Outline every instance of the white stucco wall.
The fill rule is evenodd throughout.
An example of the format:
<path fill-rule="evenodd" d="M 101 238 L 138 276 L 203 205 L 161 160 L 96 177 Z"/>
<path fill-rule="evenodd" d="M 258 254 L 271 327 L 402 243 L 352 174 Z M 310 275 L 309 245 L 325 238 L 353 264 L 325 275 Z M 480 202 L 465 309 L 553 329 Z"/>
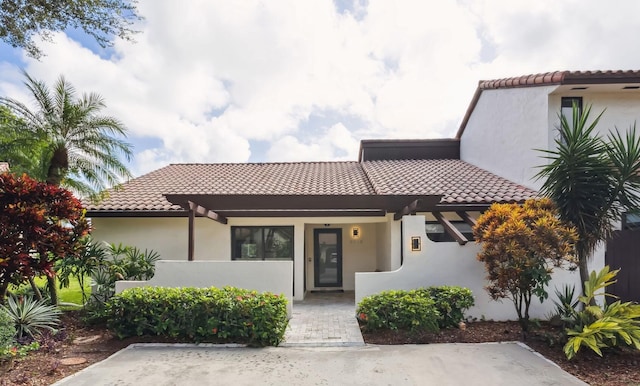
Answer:
<path fill-rule="evenodd" d="M 133 217 L 129 218 L 109 218 L 97 217 L 91 219 L 94 229 L 92 233 L 94 239 L 117 244 L 131 245 L 143 249 L 152 249 L 158 252 L 162 259 L 177 260 L 187 260 L 188 242 L 188 218 Z M 195 241 L 194 260 L 229 260 L 231 244 L 228 227 L 207 218 L 195 218 Z"/>
<path fill-rule="evenodd" d="M 481 247 L 475 243 L 467 243 L 464 247 L 452 242 L 432 242 L 426 237 L 424 223 L 426 218 L 420 215 L 403 217 L 404 264 L 400 269 L 390 272 L 356 273 L 356 303 L 366 296 L 392 289 L 413 289 L 427 286 L 450 285 L 462 286 L 471 289 L 475 298 L 475 306 L 467 312 L 468 317 L 484 318 L 496 320 L 517 320 L 514 305 L 508 300 L 498 302 L 491 300 L 484 288 L 486 284 L 484 266 L 475 259 Z M 563 283 L 575 284 L 577 289 L 580 281 L 577 271 L 571 272 L 556 268 L 551 284 L 548 288 L 551 296 L 555 287 L 560 288 Z M 534 300 L 530 312 L 532 318 L 545 318 L 554 307 L 552 301 L 548 300 L 541 304 L 538 300 Z M 410 241 L 412 236 L 420 236 L 422 241 L 422 250 L 418 252 L 411 252 Z M 603 256 L 596 256 L 590 269 L 600 269 L 603 264 Z"/>
<path fill-rule="evenodd" d="M 614 130 L 617 128 L 621 132 L 625 132 L 635 123 L 640 121 L 640 93 L 634 92 L 597 92 L 593 93 L 586 91 L 568 91 L 560 90 L 549 95 L 549 147 L 550 149 L 555 147 L 554 139 L 557 135 L 557 129 L 560 123 L 558 116 L 562 97 L 583 97 L 583 109 L 591 105 L 591 111 L 590 116 L 593 120 L 599 114 L 604 111 L 596 130 L 599 135 L 606 137 L 610 130 Z"/>
<path fill-rule="evenodd" d="M 549 123 L 548 94 L 554 90 L 556 86 L 491 90 L 483 91 L 462 135 L 461 142 L 461 159 L 515 182 L 534 189 L 539 188 L 540 183 L 530 179 L 535 173 L 535 168 L 543 162 L 538 153 L 531 149 L 545 149 L 548 144 L 548 127 Z"/>
<path fill-rule="evenodd" d="M 116 294 L 128 288 L 146 286 L 173 287 L 200 287 L 198 288 L 232 286 L 240 288 L 284 295 L 288 301 L 288 311 L 291 316 L 293 296 L 293 261 L 178 261 L 161 260 L 156 263 L 156 269 L 154 277 L 148 281 L 116 281 Z"/>
<path fill-rule="evenodd" d="M 307 289 L 313 289 L 313 261 L 304 261 L 313 258 L 313 233 L 305 240 L 306 224 L 315 224 L 321 227 L 328 223 L 333 227 L 343 227 L 343 289 L 353 291 L 356 271 L 375 271 L 377 267 L 376 245 L 377 239 L 377 223 L 388 221 L 388 217 L 345 217 L 289 218 L 285 217 L 271 218 L 230 218 L 228 224 L 224 225 L 206 218 L 196 218 L 195 231 L 194 260 L 199 261 L 231 261 L 231 226 L 294 226 L 294 298 L 302 301 L 305 291 L 305 273 L 307 277 Z M 98 218 L 91 219 L 94 227 L 93 235 L 95 239 L 118 244 L 132 245 L 144 249 L 152 249 L 160 253 L 161 259 L 168 260 L 187 260 L 188 236 L 188 218 Z M 351 225 L 360 225 L 363 232 L 363 244 L 350 243 L 348 232 Z M 397 258 L 399 267 L 399 246 L 397 251 L 391 251 L 387 258 Z M 394 227 L 399 228 L 399 220 L 389 225 L 393 232 Z M 390 242 L 392 247 L 399 242 L 399 238 Z"/>

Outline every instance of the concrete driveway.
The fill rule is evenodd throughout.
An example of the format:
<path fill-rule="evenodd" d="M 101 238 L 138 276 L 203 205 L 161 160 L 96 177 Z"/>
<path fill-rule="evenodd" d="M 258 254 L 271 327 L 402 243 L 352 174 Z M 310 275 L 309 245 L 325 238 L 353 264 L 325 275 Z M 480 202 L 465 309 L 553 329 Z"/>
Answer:
<path fill-rule="evenodd" d="M 442 344 L 387 346 L 339 347 L 234 348 L 215 346 L 202 347 L 188 346 L 133 345 L 115 354 L 111 357 L 55 384 L 60 385 L 151 385 L 155 386 L 170 385 L 585 385 L 585 383 L 572 376 L 523 345 L 516 343 L 497 343 L 493 344 Z"/>

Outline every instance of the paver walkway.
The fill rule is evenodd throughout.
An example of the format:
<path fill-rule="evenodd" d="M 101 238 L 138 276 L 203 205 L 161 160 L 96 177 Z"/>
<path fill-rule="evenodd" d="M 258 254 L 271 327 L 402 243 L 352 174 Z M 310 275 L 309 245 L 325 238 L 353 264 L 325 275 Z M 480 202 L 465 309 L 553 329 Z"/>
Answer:
<path fill-rule="evenodd" d="M 293 314 L 286 331 L 284 341 L 280 346 L 316 346 L 320 347 L 329 346 L 364 346 L 364 341 L 355 316 L 355 304 L 354 291 L 341 293 L 324 292 L 308 293 L 304 301 L 294 302 L 293 307 Z"/>

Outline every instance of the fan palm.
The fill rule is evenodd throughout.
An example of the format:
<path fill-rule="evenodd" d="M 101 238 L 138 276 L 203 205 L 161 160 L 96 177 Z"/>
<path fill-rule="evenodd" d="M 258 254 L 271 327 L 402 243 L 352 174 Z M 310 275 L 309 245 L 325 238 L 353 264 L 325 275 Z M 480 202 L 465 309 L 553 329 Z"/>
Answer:
<path fill-rule="evenodd" d="M 66 187 L 81 195 L 94 197 L 106 188 L 117 184 L 131 175 L 124 163 L 119 159 L 120 154 L 129 160 L 131 156 L 131 146 L 119 137 L 126 137 L 126 129 L 122 123 L 114 118 L 100 114 L 101 110 L 106 107 L 104 99 L 96 93 L 84 94 L 78 98 L 74 87 L 61 75 L 51 91 L 44 82 L 34 79 L 25 72 L 25 85 L 34 99 L 36 108 L 32 109 L 18 100 L 4 97 L 0 98 L 0 103 L 9 109 L 15 118 L 8 122 L 16 136 L 12 146 L 5 151 L 15 154 L 32 154 L 35 147 L 39 150 L 38 167 L 31 171 L 35 178 L 42 177 L 47 183 Z"/>
<path fill-rule="evenodd" d="M 545 178 L 540 192 L 554 201 L 558 208 L 561 219 L 571 224 L 575 227 L 579 237 L 576 248 L 582 284 L 589 279 L 589 275 L 587 263 L 600 242 L 606 240 L 613 230 L 613 225 L 626 212 L 637 211 L 640 207 L 640 138 L 636 135 L 635 124 L 623 134 L 616 130 L 610 131 L 606 139 L 596 135 L 595 129 L 604 111 L 589 123 L 590 107 L 580 114 L 578 107 L 573 105 L 573 118 L 570 123 L 565 116 L 560 115 L 560 138 L 556 140 L 556 150 L 541 150 L 550 163 L 542 166 L 536 178 Z"/>

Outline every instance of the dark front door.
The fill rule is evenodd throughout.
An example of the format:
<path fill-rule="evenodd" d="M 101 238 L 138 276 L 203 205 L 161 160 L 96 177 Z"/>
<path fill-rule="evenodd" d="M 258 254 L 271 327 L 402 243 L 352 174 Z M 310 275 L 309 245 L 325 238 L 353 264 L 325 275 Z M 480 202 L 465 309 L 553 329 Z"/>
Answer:
<path fill-rule="evenodd" d="M 314 229 L 314 275 L 315 287 L 342 287 L 342 229 Z"/>
<path fill-rule="evenodd" d="M 639 255 L 640 245 L 640 229 L 615 231 L 610 239 L 607 240 L 605 258 L 605 264 L 610 266 L 611 270 L 621 269 L 616 278 L 618 280 L 607 288 L 607 292 L 617 296 L 623 301 L 631 301 L 640 302 L 640 296 L 640 263 Z M 608 297 L 607 301 L 612 302 L 616 300 Z"/>

